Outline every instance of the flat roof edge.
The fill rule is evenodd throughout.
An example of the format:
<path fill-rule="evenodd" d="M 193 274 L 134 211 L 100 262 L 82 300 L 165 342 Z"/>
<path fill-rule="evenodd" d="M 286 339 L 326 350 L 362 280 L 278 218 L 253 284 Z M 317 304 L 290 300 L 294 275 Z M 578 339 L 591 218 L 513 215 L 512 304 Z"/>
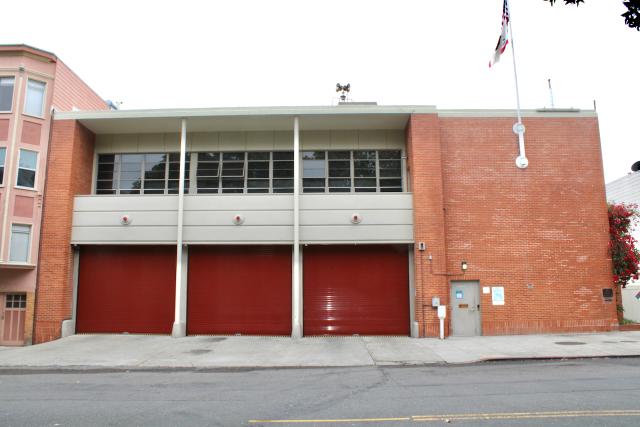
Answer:
<path fill-rule="evenodd" d="M 379 114 L 383 115 L 430 114 L 438 113 L 435 106 L 390 106 L 368 105 L 342 105 L 338 106 L 314 106 L 292 107 L 241 107 L 207 108 L 161 109 L 93 111 L 56 112 L 54 120 L 124 119 L 151 118 L 180 118 L 203 117 L 227 117 L 250 116 L 291 116 L 322 115 L 374 115 Z"/>
<path fill-rule="evenodd" d="M 451 117 L 470 118 L 474 117 L 479 118 L 484 118 L 517 117 L 517 111 L 513 109 L 446 109 L 437 111 L 438 116 L 447 118 Z M 539 109 L 529 109 L 521 110 L 522 117 L 540 117 L 549 118 L 556 117 L 560 118 L 573 117 L 597 117 L 597 112 L 594 110 L 583 110 L 571 108 L 543 108 Z"/>

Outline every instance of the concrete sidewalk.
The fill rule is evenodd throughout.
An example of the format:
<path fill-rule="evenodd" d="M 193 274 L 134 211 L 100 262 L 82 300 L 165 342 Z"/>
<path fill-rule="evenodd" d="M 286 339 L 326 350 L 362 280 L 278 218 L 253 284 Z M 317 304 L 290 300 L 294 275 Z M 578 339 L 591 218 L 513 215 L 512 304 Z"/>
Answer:
<path fill-rule="evenodd" d="M 141 369 L 150 368 L 236 368 L 259 367 L 318 367 L 392 365 L 452 364 L 505 359 L 572 358 L 631 356 L 640 356 L 640 332 L 612 332 L 595 334 L 568 334 L 449 338 L 442 341 L 434 338 L 416 339 L 400 337 L 325 337 L 294 339 L 283 337 L 215 336 L 198 336 L 175 339 L 167 336 L 129 335 L 78 335 L 43 344 L 26 347 L 0 347 L 0 368 L 75 368 L 92 369 L 115 368 Z"/>

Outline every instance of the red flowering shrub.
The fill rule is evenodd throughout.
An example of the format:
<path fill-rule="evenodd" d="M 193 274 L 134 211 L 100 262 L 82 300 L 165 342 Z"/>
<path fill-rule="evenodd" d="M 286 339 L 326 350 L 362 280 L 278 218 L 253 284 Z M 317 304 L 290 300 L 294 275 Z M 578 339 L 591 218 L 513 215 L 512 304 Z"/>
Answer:
<path fill-rule="evenodd" d="M 639 267 L 640 253 L 636 247 L 637 242 L 631 234 L 634 226 L 638 220 L 639 214 L 637 205 L 619 203 L 621 204 L 610 204 L 608 208 L 610 237 L 609 248 L 613 265 L 613 282 L 624 288 L 630 280 L 638 280 L 639 276 Z"/>

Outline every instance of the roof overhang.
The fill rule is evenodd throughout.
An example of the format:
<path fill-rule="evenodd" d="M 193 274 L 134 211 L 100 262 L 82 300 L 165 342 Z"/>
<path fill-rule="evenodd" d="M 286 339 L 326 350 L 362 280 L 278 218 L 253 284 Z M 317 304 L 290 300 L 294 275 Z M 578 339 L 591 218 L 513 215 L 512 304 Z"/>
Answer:
<path fill-rule="evenodd" d="M 299 117 L 300 130 L 346 130 L 405 129 L 411 114 L 436 114 L 442 117 L 467 117 L 484 118 L 507 117 L 516 117 L 516 110 L 437 110 L 435 106 L 386 106 L 353 104 L 353 105 L 298 107 L 249 107 L 225 108 L 173 109 L 59 112 L 55 114 L 54 120 L 76 120 L 96 134 L 171 133 L 180 132 L 181 120 L 187 119 L 187 132 L 243 131 L 292 131 L 294 117 Z M 565 117 L 593 117 L 597 114 L 592 110 L 564 109 L 522 110 L 522 117 L 560 118 Z"/>
<path fill-rule="evenodd" d="M 60 112 L 55 114 L 54 120 L 77 120 L 94 133 L 99 134 L 152 133 L 179 132 L 182 119 L 186 119 L 188 132 L 235 131 L 259 131 L 292 130 L 294 117 L 299 117 L 300 130 L 393 129 L 405 129 L 411 114 L 436 114 L 435 106 L 392 106 L 360 105 L 348 106 L 342 105 L 323 107 L 254 107 L 230 108 L 139 110 L 93 111 Z"/>

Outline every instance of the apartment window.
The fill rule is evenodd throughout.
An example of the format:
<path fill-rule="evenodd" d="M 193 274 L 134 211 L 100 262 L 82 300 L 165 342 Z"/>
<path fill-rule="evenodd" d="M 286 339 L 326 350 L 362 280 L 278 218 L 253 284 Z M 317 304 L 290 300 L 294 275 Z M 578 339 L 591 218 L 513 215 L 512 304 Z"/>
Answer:
<path fill-rule="evenodd" d="M 248 154 L 247 171 L 247 193 L 269 193 L 270 168 L 270 152 L 249 152 Z"/>
<path fill-rule="evenodd" d="M 11 231 L 10 254 L 10 262 L 19 262 L 24 263 L 28 262 L 29 256 L 31 229 L 30 225 L 13 224 Z"/>
<path fill-rule="evenodd" d="M 28 115 L 39 117 L 43 117 L 43 109 L 46 83 L 35 80 L 29 79 L 28 78 L 24 113 Z"/>
<path fill-rule="evenodd" d="M 13 94 L 15 78 L 13 77 L 0 77 L 0 112 L 10 112 L 12 109 Z"/>
<path fill-rule="evenodd" d="M 6 294 L 6 298 L 5 309 L 26 309 L 26 294 Z"/>
<path fill-rule="evenodd" d="M 115 194 L 118 188 L 117 181 L 115 174 L 115 161 L 116 155 L 112 154 L 105 155 L 99 155 L 98 162 L 96 188 L 96 194 Z"/>
<path fill-rule="evenodd" d="M 17 179 L 16 185 L 19 187 L 28 188 L 34 188 L 35 184 L 37 163 L 37 152 L 23 149 L 19 149 L 19 161 Z"/>
<path fill-rule="evenodd" d="M 206 153 L 197 153 L 197 193 L 217 193 L 219 188 L 219 177 L 220 155 L 219 153 L 208 152 Z"/>
<path fill-rule="evenodd" d="M 168 187 L 167 194 L 179 194 L 180 162 L 180 153 L 169 153 L 168 156 L 169 160 L 168 167 Z M 185 165 L 184 188 L 184 193 L 188 193 L 190 182 L 189 178 L 190 164 L 190 153 L 186 153 Z"/>
<path fill-rule="evenodd" d="M 351 151 L 328 151 L 328 184 L 329 192 L 350 192 L 351 190 L 352 179 L 351 166 Z"/>
<path fill-rule="evenodd" d="M 303 192 L 324 192 L 326 184 L 326 170 L 325 151 L 307 151 L 302 153 L 303 181 Z"/>
<path fill-rule="evenodd" d="M 119 170 L 119 179 L 118 186 L 120 194 L 140 194 L 142 187 L 142 171 L 144 155 L 142 154 L 120 154 Z"/>
<path fill-rule="evenodd" d="M 381 192 L 402 192 L 402 169 L 401 150 L 382 150 L 378 152 L 379 166 L 379 187 Z"/>
<path fill-rule="evenodd" d="M 353 154 L 354 180 L 354 188 L 356 192 L 375 192 L 377 188 L 376 157 L 376 151 L 371 150 L 369 151 L 354 151 Z"/>
<path fill-rule="evenodd" d="M 4 147 L 0 147 L 0 185 L 4 184 L 3 183 L 3 180 L 5 165 L 6 152 L 6 148 Z"/>
<path fill-rule="evenodd" d="M 222 153 L 222 165 L 221 169 L 222 191 L 224 193 L 244 193 L 245 152 L 229 152 L 227 153 Z"/>
<path fill-rule="evenodd" d="M 273 193 L 293 193 L 294 181 L 294 165 L 293 152 L 273 152 L 273 174 L 272 185 Z"/>
<path fill-rule="evenodd" d="M 177 194 L 179 186 L 179 175 L 180 157 L 179 153 L 149 153 L 147 154 L 102 154 L 98 156 L 98 161 L 96 185 L 96 194 Z M 185 193 L 190 186 L 188 176 L 190 163 L 187 155 L 187 160 L 185 164 Z"/>

